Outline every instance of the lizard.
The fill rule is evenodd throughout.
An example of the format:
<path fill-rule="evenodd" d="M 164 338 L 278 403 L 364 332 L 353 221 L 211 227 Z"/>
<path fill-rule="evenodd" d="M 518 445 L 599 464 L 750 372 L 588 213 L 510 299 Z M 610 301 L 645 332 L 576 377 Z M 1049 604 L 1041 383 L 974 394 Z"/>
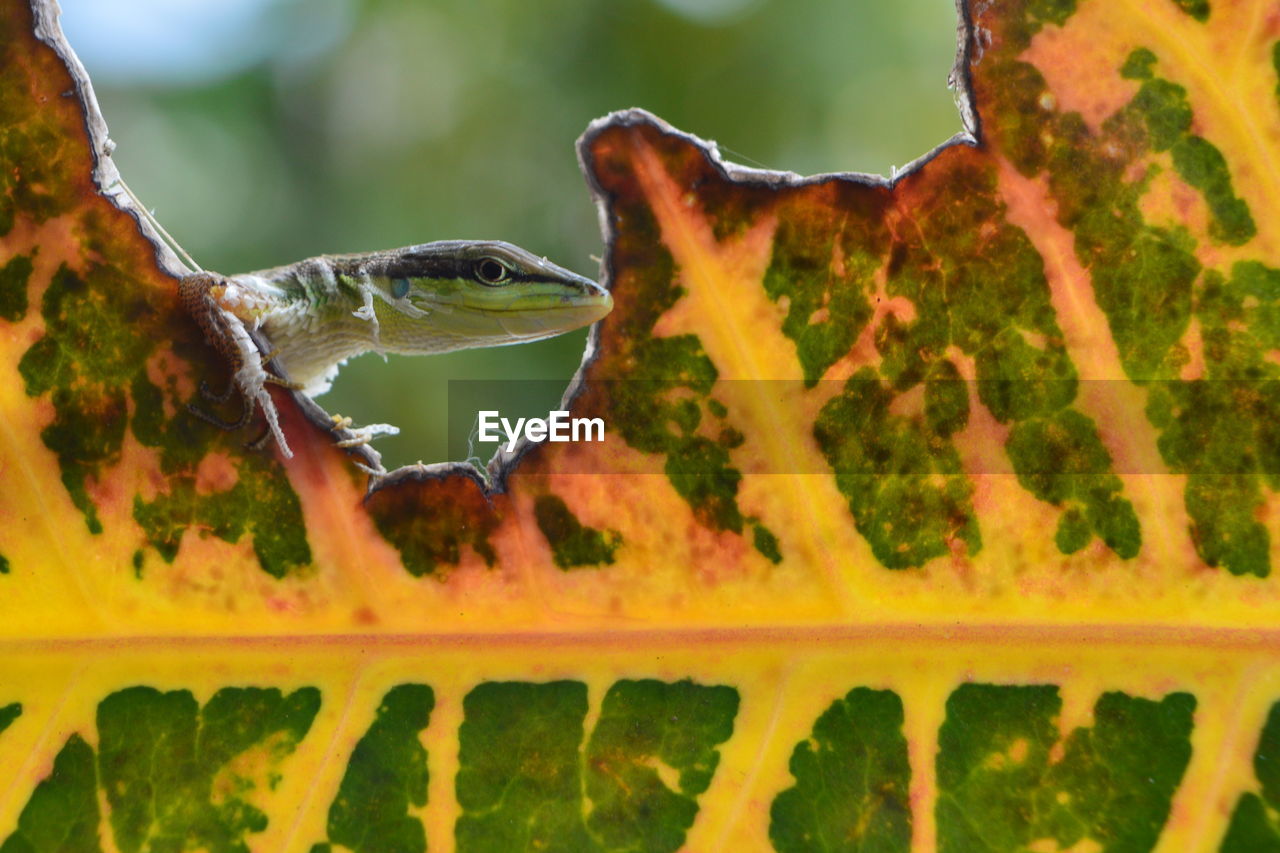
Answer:
<path fill-rule="evenodd" d="M 187 408 L 197 417 L 225 430 L 243 429 L 261 408 L 270 434 L 286 458 L 293 457 L 266 385 L 274 384 L 315 396 L 327 392 L 342 363 L 361 353 L 427 354 L 521 343 L 559 335 L 595 322 L 612 310 L 612 296 L 599 284 L 507 242 L 496 241 L 442 241 L 371 253 L 317 256 L 284 266 L 229 276 L 203 271 L 184 275 L 178 285 L 180 303 L 201 328 L 205 338 L 230 364 L 233 376 L 225 392 L 215 392 L 203 381 L 198 390 L 206 400 L 223 404 L 238 392 L 243 406 L 238 421 L 223 419 L 190 403 Z M 363 440 L 378 432 L 395 432 L 394 426 L 366 426 Z M 265 339 L 270 351 L 264 355 L 253 340 L 252 329 Z M 271 372 L 266 365 L 274 359 L 282 375 Z"/>

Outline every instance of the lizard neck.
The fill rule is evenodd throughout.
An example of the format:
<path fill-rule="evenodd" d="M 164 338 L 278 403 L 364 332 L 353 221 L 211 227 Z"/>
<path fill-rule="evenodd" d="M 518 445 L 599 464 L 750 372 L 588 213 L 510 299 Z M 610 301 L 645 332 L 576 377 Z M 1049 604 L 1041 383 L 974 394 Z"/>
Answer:
<path fill-rule="evenodd" d="M 358 278 L 337 272 L 321 257 L 286 267 L 231 277 L 220 303 L 243 321 L 260 329 L 277 351 L 277 359 L 288 378 L 303 385 L 305 393 L 313 397 L 328 390 L 339 366 L 349 359 L 369 351 L 406 354 L 426 354 L 463 348 L 470 345 L 464 336 L 452 335 L 434 327 L 430 318 L 411 317 L 381 299 L 372 300 L 376 322 L 356 314 L 364 303 Z M 377 281 L 385 291 L 386 282 L 370 278 L 370 283 Z"/>
<path fill-rule="evenodd" d="M 228 277 L 225 290 L 218 301 L 225 308 L 247 324 L 262 331 L 276 352 L 277 359 L 290 380 L 302 384 L 305 393 L 314 396 L 328 390 L 339 366 L 349 358 L 374 348 L 371 323 L 351 315 L 360 305 L 353 289 L 343 286 L 330 267 L 320 259 L 311 259 L 291 266 Z"/>

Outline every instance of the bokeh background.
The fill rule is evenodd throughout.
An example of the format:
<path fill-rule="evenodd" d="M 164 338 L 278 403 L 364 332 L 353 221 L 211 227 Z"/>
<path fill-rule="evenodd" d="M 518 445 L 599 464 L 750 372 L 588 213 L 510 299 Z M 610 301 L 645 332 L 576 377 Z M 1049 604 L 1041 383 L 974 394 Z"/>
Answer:
<path fill-rule="evenodd" d="M 718 141 L 728 160 L 803 173 L 857 171 L 883 174 L 920 156 L 962 128 L 946 79 L 954 59 L 956 16 L 951 0 L 197 0 L 62 0 L 62 25 L 94 81 L 125 181 L 204 268 L 231 273 L 273 266 L 318 254 L 377 250 L 440 239 L 492 238 L 509 240 L 590 276 L 603 250 L 595 210 L 577 166 L 573 142 L 592 119 L 628 106 L 645 107 L 687 132 Z M 348 364 L 321 405 L 363 423 L 387 421 L 401 426 L 402 435 L 377 441 L 387 466 L 466 457 L 466 437 L 446 430 L 449 380 L 530 380 L 527 392 L 493 401 L 504 415 L 546 415 L 581 359 L 585 331 L 534 344 L 429 357 L 361 357 Z"/>

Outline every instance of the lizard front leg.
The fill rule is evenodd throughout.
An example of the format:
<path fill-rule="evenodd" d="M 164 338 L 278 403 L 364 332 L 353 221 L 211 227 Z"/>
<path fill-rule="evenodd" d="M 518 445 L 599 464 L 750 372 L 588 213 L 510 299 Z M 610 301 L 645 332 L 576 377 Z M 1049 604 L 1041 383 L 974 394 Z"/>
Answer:
<path fill-rule="evenodd" d="M 221 304 L 220 300 L 235 283 L 215 273 L 197 273 L 180 278 L 178 288 L 181 303 L 201 328 L 205 338 L 231 365 L 232 378 L 225 393 L 214 393 L 204 381 L 200 386 L 200 395 L 215 402 L 225 402 L 237 390 L 244 404 L 238 421 L 227 421 L 188 403 L 188 410 L 201 419 L 222 429 L 235 430 L 245 427 L 252 418 L 256 405 L 261 407 L 270 432 L 277 442 L 286 458 L 292 458 L 292 453 L 278 422 L 278 411 L 265 385 L 269 383 L 297 389 L 298 385 L 268 372 L 264 365 L 272 356 L 263 357 L 250 336 L 244 321 Z"/>
<path fill-rule="evenodd" d="M 374 297 L 379 294 L 370 276 L 364 269 L 359 269 L 358 274 L 357 290 L 361 299 L 361 306 L 352 312 L 353 316 L 371 323 L 371 338 L 373 351 L 382 354 L 385 362 L 386 357 L 381 345 L 380 336 L 380 322 L 376 312 Z"/>

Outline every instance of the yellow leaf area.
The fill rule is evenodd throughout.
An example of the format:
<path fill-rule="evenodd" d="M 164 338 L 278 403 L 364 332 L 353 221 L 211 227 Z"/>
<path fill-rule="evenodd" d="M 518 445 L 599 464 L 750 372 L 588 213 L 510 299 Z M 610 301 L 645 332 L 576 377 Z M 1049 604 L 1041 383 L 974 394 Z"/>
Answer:
<path fill-rule="evenodd" d="M 839 755 L 840 744 L 821 744 L 886 790 L 866 795 L 865 811 L 874 823 L 890 823 L 896 810 L 906 819 L 893 833 L 873 825 L 868 834 L 888 836 L 892 849 L 935 850 L 956 830 L 933 805 L 949 796 L 937 736 L 960 713 L 953 698 L 958 672 L 977 682 L 1055 684 L 1059 705 L 1048 733 L 1048 761 L 1061 764 L 1071 735 L 1100 727 L 1094 704 L 1108 690 L 1158 698 L 1192 686 L 1201 691 L 1184 779 L 1153 818 L 1139 794 L 1128 805 L 1079 806 L 1078 819 L 1086 825 L 1108 809 L 1135 810 L 1167 851 L 1216 849 L 1239 796 L 1258 787 L 1247 760 L 1224 766 L 1223 755 L 1250 755 L 1269 712 L 1261 694 L 1280 690 L 1274 662 L 1258 647 L 1179 649 L 1164 635 L 1138 641 L 1068 634 L 1025 648 L 1010 648 L 998 635 L 954 645 L 940 632 L 875 631 L 826 635 L 808 631 L 730 639 L 718 633 L 663 638 L 637 646 L 620 635 L 593 644 L 591 656 L 556 638 L 434 644 L 426 658 L 419 643 L 371 639 L 353 656 L 347 643 L 279 641 L 259 644 L 146 642 L 129 644 L 130 670 L 145 673 L 146 689 L 169 695 L 192 692 L 201 706 L 228 684 L 269 684 L 286 697 L 319 687 L 320 702 L 298 742 L 255 742 L 212 772 L 212 786 L 196 793 L 189 809 L 240 799 L 270 817 L 265 827 L 247 836 L 253 850 L 305 851 L 325 835 L 354 751 L 374 724 L 385 695 L 406 683 L 426 682 L 434 692 L 417 737 L 429 771 L 424 800 L 398 813 L 423 825 L 428 849 L 527 849 L 466 843 L 457 825 L 464 815 L 485 814 L 463 795 L 479 710 L 472 700 L 488 684 L 584 685 L 585 708 L 563 719 L 578 726 L 568 749 L 589 753 L 580 772 L 607 777 L 626 761 L 627 742 L 611 751 L 598 747 L 618 673 L 641 673 L 669 684 L 736 685 L 740 703 L 683 841 L 684 850 L 763 850 L 788 848 L 777 841 L 779 795 L 797 785 L 793 752 L 820 743 L 814 722 L 843 698 L 850 683 L 873 685 L 876 693 L 904 696 L 892 729 L 912 770 L 908 784 L 880 755 L 894 750 L 869 738 L 863 754 Z M 0 737 L 0 831 L 11 832 L 69 736 L 79 733 L 100 753 L 99 784 L 109 792 L 111 741 L 120 741 L 103 709 L 117 699 L 122 667 L 81 646 L 24 645 L 22 657 L 5 664 L 6 680 L 22 683 L 23 713 Z M 1036 771 L 1034 735 L 1003 737 L 1009 719 L 966 720 L 980 740 L 985 725 L 996 732 L 974 769 L 981 782 L 1008 797 Z M 557 731 L 541 732 L 548 744 L 531 743 L 525 729 L 557 709 L 534 707 L 526 718 L 512 713 L 512 730 L 493 734 L 493 747 L 509 753 L 507 787 L 550 775 L 542 764 L 555 764 Z M 199 766 L 206 756 L 162 740 L 147 752 L 144 779 L 187 782 L 181 758 Z M 1093 783 L 1104 788 L 1128 782 L 1123 746 L 1098 743 Z M 1162 756 L 1143 754 L 1145 732 L 1132 732 L 1143 786 L 1161 787 Z M 636 761 L 678 792 L 679 764 L 655 755 Z M 510 800 L 554 810 L 560 791 L 546 781 L 543 793 L 509 792 Z M 1042 781 L 1060 799 L 1088 795 L 1087 780 L 1049 778 Z M 142 709 L 128 723 L 153 736 L 170 734 Z M 156 814 L 143 821 L 157 837 L 184 817 Z M 838 790 L 814 798 L 814 815 L 841 804 Z M 987 815 L 993 837 L 1012 822 L 995 807 Z M 100 817 L 108 840 L 118 819 L 107 806 Z M 164 798 L 153 789 L 138 798 L 162 811 Z M 869 715 L 853 721 L 869 730 L 883 721 Z M 751 660 L 750 671 L 726 667 L 726 660 Z M 1039 845 L 1029 848 L 997 846 L 988 849 L 1095 849 Z M 513 812 L 514 805 L 497 803 L 491 810 Z M 1155 671 L 1188 673 L 1172 679 Z"/>
<path fill-rule="evenodd" d="M 604 442 L 545 443 L 479 471 L 460 464 L 409 468 L 367 481 L 306 399 L 272 390 L 294 457 L 258 450 L 188 414 L 202 380 L 222 388 L 229 372 L 178 305 L 174 267 L 116 202 L 107 142 L 89 87 L 43 1 L 0 3 L 0 690 L 0 853 L 52 850 L 929 850 L 1257 850 L 1280 841 L 1280 781 L 1269 774 L 1280 744 L 1275 621 L 1280 614 L 1280 238 L 1266 204 L 1280 187 L 1279 16 L 1268 2 L 1022 0 L 965 6 L 956 78 L 971 131 L 889 181 L 850 174 L 805 178 L 726 165 L 711 146 L 636 110 L 598 120 L 578 144 L 605 225 L 605 277 L 617 306 L 593 333 L 571 414 L 605 422 Z"/>

